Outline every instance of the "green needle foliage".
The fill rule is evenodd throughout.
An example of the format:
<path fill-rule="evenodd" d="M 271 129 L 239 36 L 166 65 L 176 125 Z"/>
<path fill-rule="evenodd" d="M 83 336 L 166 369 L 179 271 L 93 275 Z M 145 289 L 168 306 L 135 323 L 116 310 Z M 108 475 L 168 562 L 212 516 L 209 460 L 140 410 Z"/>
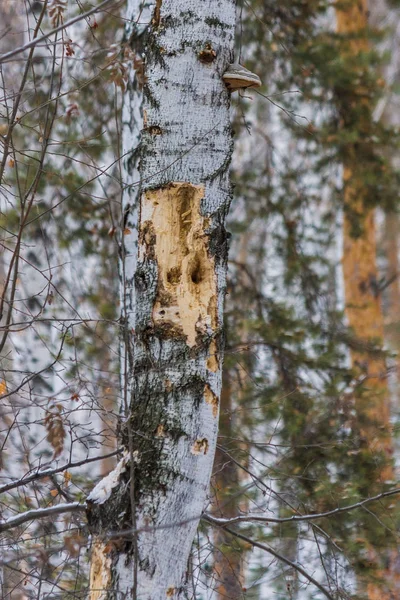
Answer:
<path fill-rule="evenodd" d="M 240 394 L 240 412 L 232 438 L 246 436 L 250 457 L 245 460 L 242 445 L 234 454 L 253 471 L 271 479 L 281 499 L 275 499 L 275 515 L 286 516 L 331 510 L 391 489 L 396 482 L 382 480 L 382 473 L 392 459 L 362 434 L 366 426 L 380 427 L 356 412 L 355 401 L 368 405 L 372 400 L 369 383 L 349 367 L 349 350 L 355 349 L 367 356 L 382 356 L 382 340 L 359 340 L 346 326 L 340 289 L 340 229 L 343 212 L 350 216 L 354 238 L 364 235 L 361 214 L 345 203 L 341 178 L 342 165 L 351 160 L 365 210 L 398 211 L 399 175 L 389 159 L 398 151 L 399 132 L 373 119 L 374 106 L 386 91 L 380 70 L 384 59 L 375 48 L 388 32 L 367 30 L 345 37 L 334 32 L 332 3 L 318 0 L 276 2 L 247 0 L 242 3 L 240 37 L 241 61 L 263 79 L 262 96 L 238 100 L 236 130 L 244 144 L 257 145 L 258 158 L 238 165 L 235 193 L 242 201 L 246 217 L 232 223 L 233 240 L 249 227 L 257 236 L 256 251 L 251 245 L 244 265 L 233 270 L 227 313 L 228 351 L 225 366 L 233 378 L 238 365 L 245 365 L 249 375 L 244 396 Z M 316 522 L 324 531 L 305 525 L 294 527 L 292 523 L 264 528 L 254 527 L 250 538 L 266 539 L 288 556 L 324 564 L 326 581 L 341 599 L 355 591 L 353 573 L 359 573 L 364 580 L 380 581 L 389 548 L 395 548 L 398 513 L 393 498 Z M 281 598 L 294 597 L 299 589 L 285 573 L 282 579 L 268 581 Z M 355 57 L 348 51 L 351 40 L 368 36 L 369 48 Z M 262 581 L 268 580 L 268 569 L 255 569 L 253 594 Z M 247 352 L 235 353 L 245 322 Z M 259 494 L 254 492 L 252 510 L 257 513 Z M 243 122 L 251 129 L 252 140 L 248 143 Z M 309 597 L 320 598 L 313 590 Z M 249 308 L 243 313 L 243 302 Z"/>
<path fill-rule="evenodd" d="M 282 518 L 327 511 L 359 501 L 394 487 L 394 482 L 380 480 L 390 459 L 363 435 L 366 426 L 355 409 L 355 401 L 367 404 L 372 400 L 368 381 L 350 368 L 349 351 L 385 357 L 382 340 L 360 340 L 347 328 L 343 312 L 339 251 L 343 213 L 351 217 L 354 238 L 364 235 L 361 214 L 344 202 L 342 165 L 351 161 L 355 180 L 359 183 L 363 210 L 398 211 L 399 175 L 389 159 L 398 152 L 399 133 L 373 118 L 374 107 L 387 91 L 380 71 L 385 58 L 375 49 L 388 32 L 367 30 L 344 38 L 333 30 L 334 5 L 326 0 L 241 0 L 238 50 L 240 61 L 264 80 L 260 95 L 235 100 L 234 126 L 238 151 L 234 164 L 235 198 L 230 224 L 232 235 L 230 273 L 225 319 L 226 329 L 225 383 L 231 391 L 229 408 L 221 412 L 220 466 L 232 456 L 239 473 L 220 494 L 220 513 L 249 512 Z M 60 362 L 65 366 L 63 398 L 76 403 L 84 396 L 86 411 L 101 409 L 104 388 L 118 397 L 118 248 L 124 233 L 120 204 L 121 193 L 120 150 L 121 95 L 126 79 L 125 48 L 118 46 L 123 29 L 118 15 L 105 14 L 82 29 L 78 41 L 86 57 L 74 68 L 73 45 L 67 45 L 61 78 L 61 62 L 48 70 L 39 56 L 29 75 L 29 94 L 24 95 L 23 114 L 14 136 L 13 165 L 6 172 L 5 184 L 14 196 L 0 220 L 5 232 L 17 232 L 21 217 L 21 200 L 34 180 L 44 137 L 53 118 L 50 147 L 44 159 L 29 222 L 24 228 L 24 240 L 37 242 L 44 254 L 49 247 L 53 256 L 69 256 L 72 265 L 93 264 L 92 275 L 72 309 L 93 317 L 93 322 L 83 322 L 65 332 L 61 317 L 72 315 L 61 294 L 72 285 L 67 275 L 58 275 L 54 299 L 33 297 L 28 300 L 57 324 L 59 337 L 66 337 Z M 395 500 L 389 499 L 312 522 L 232 525 L 247 537 L 270 546 L 317 577 L 337 600 L 353 597 L 357 573 L 369 581 L 380 581 L 389 548 L 395 548 L 399 516 Z M 251 544 L 226 536 L 218 549 L 223 553 L 242 553 L 248 581 L 242 595 L 250 600 L 270 595 L 280 600 L 299 597 L 322 598 L 322 593 L 305 585 L 294 567 L 250 551 Z M 211 585 L 213 569 L 209 553 L 202 564 L 202 540 L 212 536 L 209 524 L 202 524 L 196 549 L 202 579 Z M 83 597 L 87 571 L 69 562 L 67 577 L 73 591 L 57 597 Z M 369 48 L 355 56 L 348 49 L 355 36 L 368 36 Z M 75 499 L 91 486 L 82 475 L 67 492 Z M 49 550 L 48 580 L 60 577 Z M 53 500 L 53 483 L 43 490 L 43 505 Z M 28 500 L 15 497 L 17 511 L 32 507 Z M 79 524 L 77 545 L 85 545 L 86 528 Z M 50 548 L 57 533 L 47 529 L 42 534 Z M 102 437 L 88 436 L 86 443 L 100 446 Z M 60 91 L 68 93 L 49 103 Z M 53 336 L 43 331 L 46 342 Z"/>

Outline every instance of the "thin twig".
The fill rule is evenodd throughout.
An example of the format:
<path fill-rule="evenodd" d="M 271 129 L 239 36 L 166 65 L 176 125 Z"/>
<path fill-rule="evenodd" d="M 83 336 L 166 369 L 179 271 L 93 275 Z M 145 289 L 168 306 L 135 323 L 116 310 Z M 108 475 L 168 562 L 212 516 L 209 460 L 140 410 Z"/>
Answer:
<path fill-rule="evenodd" d="M 86 12 L 81 14 L 53 29 L 40 37 L 36 38 L 22 46 L 6 53 L 0 56 L 0 64 L 7 61 L 7 60 L 28 49 L 32 48 L 49 37 L 59 32 L 97 12 L 103 8 L 113 0 L 104 0 L 102 3 Z"/>
<path fill-rule="evenodd" d="M 246 542 L 253 546 L 261 549 L 267 552 L 282 562 L 286 564 L 301 574 L 311 583 L 318 589 L 330 600 L 336 600 L 324 586 L 320 583 L 302 567 L 298 564 L 292 561 L 279 553 L 268 545 L 257 542 L 248 537 L 227 528 L 225 530 L 233 536 Z"/>
<path fill-rule="evenodd" d="M 319 513 L 303 515 L 295 515 L 291 517 L 284 518 L 266 517 L 259 515 L 239 515 L 239 516 L 227 519 L 214 517 L 208 514 L 204 515 L 204 518 L 210 522 L 221 527 L 225 527 L 225 525 L 231 525 L 240 522 L 252 522 L 275 523 L 281 523 L 307 521 L 311 521 L 332 516 L 364 507 L 367 504 L 376 501 L 395 495 L 400 494 L 400 488 L 397 488 L 360 501 L 357 503 L 343 507 L 339 507 L 330 511 Z"/>

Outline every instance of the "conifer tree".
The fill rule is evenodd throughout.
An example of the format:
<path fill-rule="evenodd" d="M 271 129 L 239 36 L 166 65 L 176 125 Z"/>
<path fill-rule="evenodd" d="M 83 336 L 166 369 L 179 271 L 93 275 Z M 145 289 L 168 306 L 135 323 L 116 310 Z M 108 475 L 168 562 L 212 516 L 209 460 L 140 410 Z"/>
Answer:
<path fill-rule="evenodd" d="M 254 40 L 258 28 L 263 42 L 252 48 L 248 65 L 268 65 L 280 75 L 275 89 L 274 75 L 268 77 L 273 102 L 277 103 L 275 91 L 281 91 L 281 124 L 294 136 L 284 142 L 297 148 L 299 160 L 296 170 L 295 152 L 279 164 L 280 175 L 275 175 L 271 187 L 260 185 L 255 168 L 242 180 L 248 203 L 254 188 L 256 200 L 264 193 L 269 200 L 263 216 L 275 223 L 275 245 L 271 259 L 277 263 L 277 256 L 283 257 L 280 276 L 282 287 L 273 298 L 263 298 L 269 309 L 263 326 L 252 324 L 253 343 L 264 343 L 270 349 L 279 374 L 277 390 L 287 397 L 280 412 L 267 411 L 267 419 L 281 417 L 280 440 L 289 443 L 293 451 L 279 461 L 280 469 L 288 473 L 281 483 L 282 499 L 287 492 L 313 509 L 333 506 L 340 493 L 356 500 L 386 489 L 391 477 L 390 459 L 391 447 L 390 432 L 379 429 L 378 444 L 367 449 L 360 430 L 365 424 L 365 407 L 378 402 L 384 407 L 388 400 L 370 386 L 370 379 L 362 377 L 358 366 L 351 372 L 345 368 L 345 349 L 369 364 L 377 360 L 385 379 L 387 372 L 384 356 L 381 350 L 382 335 L 346 329 L 337 310 L 339 303 L 336 297 L 334 236 L 337 235 L 334 203 L 342 199 L 335 186 L 332 164 L 340 168 L 352 144 L 368 154 L 357 162 L 358 171 L 363 169 L 366 213 L 379 203 L 384 208 L 396 201 L 396 176 L 382 157 L 382 152 L 394 144 L 392 132 L 374 123 L 370 115 L 366 119 L 370 126 L 366 144 L 358 143 L 360 120 L 354 128 L 344 126 L 343 105 L 356 90 L 361 77 L 371 112 L 383 88 L 378 73 L 379 63 L 376 53 L 364 51 L 360 57 L 347 60 L 348 40 L 336 35 L 325 20 L 328 2 L 286 3 L 277 9 L 269 3 L 254 2 L 241 29 L 244 37 L 249 22 L 249 36 Z M 364 559 L 366 547 L 380 551 L 390 539 L 383 540 L 383 528 L 374 526 L 374 520 L 357 513 L 354 519 L 330 522 L 327 528 L 328 535 L 341 536 L 352 557 L 353 565 L 368 580 L 380 577 L 373 562 L 368 567 Z M 323 559 L 329 582 L 339 584 L 334 573 L 337 560 L 335 548 L 328 541 Z M 356 233 L 363 229 L 362 220 L 345 199 L 346 221 Z M 317 117 L 303 128 L 301 114 L 310 115 L 306 102 L 314 107 Z M 272 386 L 265 385 L 264 393 L 257 378 L 258 397 L 271 398 Z M 355 397 L 358 406 L 363 406 L 359 420 L 351 415 Z M 292 88 L 302 90 L 305 103 L 287 93 Z M 311 221 L 308 209 L 321 217 L 309 230 L 307 223 Z M 325 468 L 327 463 L 337 465 L 335 475 Z M 326 387 L 317 389 L 319 376 L 326 381 Z M 376 423 L 368 419 L 371 433 L 376 431 Z M 371 321 L 369 316 L 362 317 L 368 327 L 374 327 Z M 315 187 L 310 186 L 310 176 L 319 180 Z M 393 527 L 392 515 L 388 515 L 387 527 Z M 287 534 L 293 537 L 293 526 L 287 525 Z M 285 536 L 285 528 L 281 526 L 276 534 Z M 387 391 L 386 383 L 380 380 L 378 385 Z M 265 44 L 266 30 L 272 35 Z M 282 219 L 282 230 L 276 225 Z M 316 354 L 310 352 L 313 342 Z M 343 10 L 351 5 L 343 2 Z M 331 207 L 325 199 L 330 196 Z M 296 304 L 290 301 L 297 295 Z"/>
<path fill-rule="evenodd" d="M 396 355 L 390 362 L 391 377 L 389 378 L 390 388 L 395 414 L 397 410 L 399 397 L 400 371 L 399 355 L 400 347 L 400 336 L 398 307 L 400 303 L 399 266 L 399 241 L 400 225 L 398 212 L 395 207 L 385 212 L 383 231 L 378 230 L 378 250 L 385 256 L 384 277 L 380 278 L 382 282 L 382 304 L 385 320 L 385 340 Z M 368 20 L 371 28 L 377 30 L 384 28 L 386 34 L 377 46 L 388 56 L 381 68 L 382 76 L 385 81 L 384 93 L 375 108 L 373 116 L 375 120 L 379 120 L 388 128 L 396 128 L 399 123 L 399 100 L 397 90 L 400 79 L 399 70 L 400 66 L 398 46 L 399 42 L 399 32 L 396 26 L 399 15 L 399 8 L 394 4 L 385 0 L 380 0 L 369 5 L 369 16 Z M 398 152 L 396 148 L 393 152 L 388 152 L 386 157 L 394 167 L 398 167 Z"/>
<path fill-rule="evenodd" d="M 377 245 L 374 207 L 368 204 L 368 157 L 370 153 L 368 141 L 373 113 L 373 106 L 361 83 L 354 82 L 353 86 L 337 94 L 342 131 L 350 136 L 343 155 L 344 204 L 343 242 L 343 267 L 345 298 L 345 310 L 349 325 L 361 344 L 365 345 L 363 353 L 353 349 L 351 355 L 353 367 L 363 381 L 364 391 L 355 397 L 355 405 L 362 452 L 371 454 L 374 460 L 383 461 L 382 466 L 375 471 L 376 483 L 380 487 L 393 480 L 393 469 L 390 463 L 393 451 L 391 435 L 389 393 L 387 382 L 387 369 L 384 357 L 370 351 L 375 344 L 382 345 L 384 337 L 384 324 L 377 266 Z M 368 24 L 367 0 L 360 2 L 352 2 L 337 11 L 337 30 L 344 40 L 343 61 L 353 61 L 361 69 L 362 57 L 368 54 L 367 30 Z M 379 561 L 385 570 L 382 580 L 377 584 L 369 583 L 366 587 L 370 599 L 390 597 L 394 589 L 390 569 L 384 566 L 390 563 L 390 552 L 383 548 L 378 550 L 372 546 L 370 551 L 373 561 Z M 351 132 L 357 133 L 357 139 L 353 144 L 350 140 Z"/>
<path fill-rule="evenodd" d="M 390 430 L 382 426 L 388 399 L 374 231 L 371 218 L 376 206 L 396 210 L 398 180 L 387 158 L 397 142 L 391 130 L 370 117 L 383 88 L 379 55 L 371 47 L 376 31 L 367 33 L 350 11 L 361 6 L 346 0 L 337 4 L 339 21 L 348 25 L 335 32 L 326 0 L 247 0 L 239 10 L 238 60 L 265 80 L 259 96 L 247 92 L 237 99 L 235 182 L 236 209 L 231 219 L 232 265 L 226 316 L 226 360 L 221 403 L 220 434 L 211 495 L 207 491 L 216 437 L 223 348 L 222 315 L 227 239 L 224 227 L 230 194 L 227 171 L 230 157 L 229 96 L 221 78 L 233 56 L 234 2 L 202 3 L 198 11 L 187 0 L 129 1 L 124 43 L 110 48 L 121 29 L 109 24 L 108 12 L 81 26 L 77 39 L 57 48 L 71 82 L 70 96 L 56 95 L 59 109 L 54 131 L 66 147 L 61 156 L 47 154 L 38 203 L 42 231 L 50 232 L 55 253 L 66 250 L 79 273 L 91 273 L 87 289 L 61 277 L 56 284 L 81 312 L 94 318 L 72 323 L 52 299 L 53 328 L 72 327 L 74 334 L 66 337 L 67 356 L 75 355 L 64 375 L 66 395 L 57 423 L 62 426 L 76 418 L 86 427 L 87 415 L 104 414 L 103 401 L 117 396 L 115 347 L 119 331 L 122 337 L 120 365 L 122 411 L 118 442 L 123 454 L 117 468 L 97 485 L 84 505 L 89 485 L 82 471 L 64 480 L 13 482 L 15 495 L 1 494 L 9 502 L 0 522 L 0 531 L 13 530 L 12 511 L 29 521 L 29 493 L 43 493 L 37 503 L 45 536 L 46 558 L 28 557 L 31 577 L 38 577 L 41 593 L 53 579 L 67 596 L 85 594 L 86 571 L 78 557 L 90 528 L 93 536 L 90 597 L 100 599 L 123 593 L 133 597 L 180 597 L 196 593 L 197 581 L 213 587 L 219 596 L 258 598 L 273 595 L 280 600 L 304 597 L 347 600 L 356 590 L 356 576 L 372 598 L 394 588 L 386 562 L 394 556 L 390 547 L 397 517 L 396 502 L 369 498 L 382 492 L 398 493 L 391 485 Z M 18 124 L 29 146 L 48 104 L 46 78 Z M 84 447 L 97 446 L 99 458 L 114 432 L 116 416 L 112 406 L 106 408 L 108 422 L 79 439 Z M 340 309 L 337 243 L 344 208 L 347 325 Z M 349 273 L 360 245 L 368 247 L 369 266 L 356 256 L 368 281 L 348 286 Z M 47 509 L 69 511 L 65 538 Z M 119 142 L 119 89 L 123 89 L 122 158 L 113 150 Z M 21 158 L 16 171 L 31 170 L 31 158 L 15 135 Z M 116 298 L 116 249 L 120 256 L 120 310 Z M 30 550 L 37 535 L 25 542 L 15 528 L 18 547 Z M 188 566 L 186 560 L 201 515 L 202 522 Z M 64 15 L 65 1 L 48 2 L 54 16 L 55 6 Z M 65 562 L 62 575 L 55 565 L 58 551 Z M 64 410 L 68 403 L 77 403 L 82 412 Z M 76 513 L 88 509 L 88 523 Z M 14 220 L 1 225 L 13 232 Z M 38 298 L 27 285 L 28 297 Z M 319 591 L 304 589 L 310 582 Z M 76 48 L 75 60 L 66 58 Z M 57 365 L 66 365 L 65 353 Z"/>

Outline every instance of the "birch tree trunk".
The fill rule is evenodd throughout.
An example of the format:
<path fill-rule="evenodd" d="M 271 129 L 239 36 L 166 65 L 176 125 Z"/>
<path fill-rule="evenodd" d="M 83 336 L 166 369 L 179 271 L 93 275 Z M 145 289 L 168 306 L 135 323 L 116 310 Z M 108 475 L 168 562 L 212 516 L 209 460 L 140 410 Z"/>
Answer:
<path fill-rule="evenodd" d="M 232 59 L 235 19 L 235 0 L 207 0 L 194 4 L 192 0 L 158 0 L 153 7 L 130 0 L 127 17 L 131 24 L 130 43 L 135 55 L 124 110 L 124 127 L 133 145 L 137 144 L 137 128 L 142 130 L 137 148 L 128 149 L 128 186 L 124 199 L 125 221 L 123 228 L 122 293 L 123 304 L 125 404 L 120 438 L 126 453 L 115 470 L 97 485 L 88 499 L 88 518 L 94 538 L 91 569 L 90 600 L 126 597 L 147 600 L 184 597 L 185 593 L 185 575 L 192 542 L 207 496 L 216 443 L 221 381 L 223 305 L 226 272 L 227 238 L 224 224 L 231 196 L 228 170 L 232 149 L 228 94 L 221 77 Z M 140 179 L 139 189 L 133 182 L 136 168 Z"/>

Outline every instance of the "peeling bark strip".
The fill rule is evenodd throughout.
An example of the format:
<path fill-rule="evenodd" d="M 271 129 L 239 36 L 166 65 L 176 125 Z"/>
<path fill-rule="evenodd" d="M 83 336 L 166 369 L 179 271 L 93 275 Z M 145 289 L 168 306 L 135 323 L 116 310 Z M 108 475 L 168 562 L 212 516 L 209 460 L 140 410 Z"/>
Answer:
<path fill-rule="evenodd" d="M 126 325 L 123 354 L 125 358 L 128 410 L 121 428 L 121 443 L 127 450 L 127 458 L 88 498 L 88 519 L 94 538 L 90 600 L 133 598 L 140 600 L 176 599 L 185 597 L 187 561 L 200 516 L 206 503 L 216 443 L 221 379 L 223 305 L 227 257 L 227 238 L 224 224 L 231 196 L 228 168 L 232 149 L 228 92 L 221 77 L 232 60 L 235 23 L 235 0 L 166 0 L 150 3 L 128 0 L 128 37 L 137 62 L 144 54 L 143 88 L 139 86 L 133 68 L 128 83 L 124 109 L 124 150 L 129 152 L 126 164 L 126 192 L 123 199 L 127 234 L 123 236 L 121 254 L 123 321 Z M 204 60 L 204 48 L 212 48 L 212 60 Z M 141 182 L 140 188 L 128 186 L 138 178 Z M 127 534 L 126 530 L 141 530 L 140 535 Z M 137 136 L 138 118 L 142 132 Z"/>
<path fill-rule="evenodd" d="M 100 541 L 95 541 L 92 547 L 90 578 L 90 596 L 91 600 L 101 600 L 105 597 L 104 592 L 109 586 L 111 574 L 111 559 L 108 554 L 106 545 L 101 543 Z"/>

